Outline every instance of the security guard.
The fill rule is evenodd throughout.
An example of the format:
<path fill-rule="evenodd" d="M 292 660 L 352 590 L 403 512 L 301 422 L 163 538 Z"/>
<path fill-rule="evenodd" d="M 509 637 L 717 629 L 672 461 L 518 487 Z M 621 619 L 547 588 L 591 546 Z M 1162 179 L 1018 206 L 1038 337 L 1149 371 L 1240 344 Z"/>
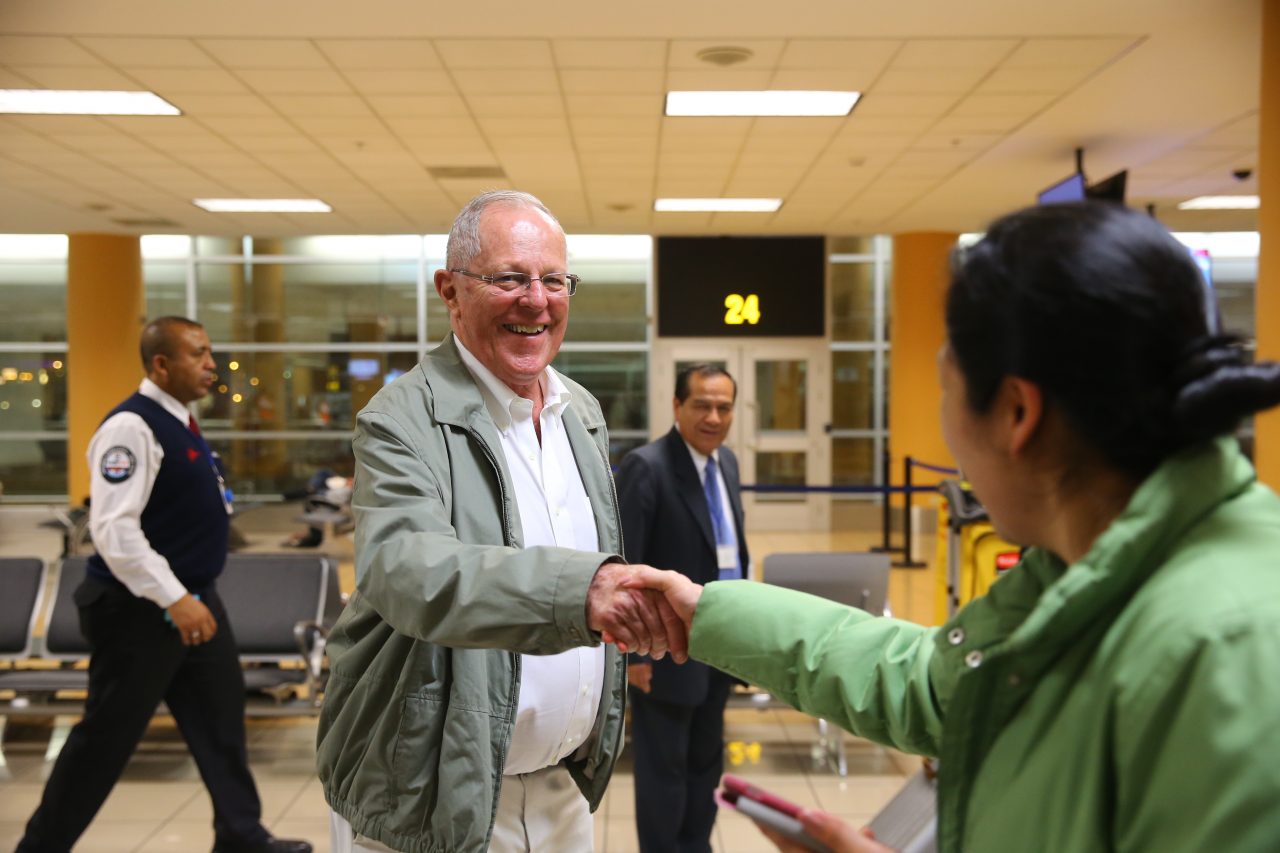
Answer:
<path fill-rule="evenodd" d="M 88 456 L 91 472 L 90 528 L 98 552 L 90 559 L 86 578 L 75 592 L 82 628 L 92 648 L 89 689 L 84 716 L 70 732 L 17 853 L 66 853 L 83 833 L 123 772 L 159 702 L 163 699 L 186 740 L 211 797 L 214 811 L 215 853 L 310 853 L 310 843 L 273 838 L 260 822 L 261 804 L 247 762 L 244 719 L 244 683 L 234 639 L 215 584 L 226 560 L 230 507 L 216 459 L 185 406 L 209 393 L 215 370 L 208 336 L 201 325 L 181 317 L 164 317 L 150 323 L 141 334 L 141 356 L 147 374 L 138 391 L 110 412 L 91 440 Z"/>

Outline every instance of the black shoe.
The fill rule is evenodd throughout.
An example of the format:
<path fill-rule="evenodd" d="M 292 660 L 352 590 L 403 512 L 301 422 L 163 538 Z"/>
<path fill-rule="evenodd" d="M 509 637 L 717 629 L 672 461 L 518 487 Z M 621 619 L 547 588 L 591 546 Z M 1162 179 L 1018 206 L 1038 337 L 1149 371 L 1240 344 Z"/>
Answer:
<path fill-rule="evenodd" d="M 220 842 L 215 843 L 212 853 L 312 853 L 313 847 L 308 841 L 289 839 L 270 838 L 259 843 L 246 845 L 234 844 L 228 844 Z"/>

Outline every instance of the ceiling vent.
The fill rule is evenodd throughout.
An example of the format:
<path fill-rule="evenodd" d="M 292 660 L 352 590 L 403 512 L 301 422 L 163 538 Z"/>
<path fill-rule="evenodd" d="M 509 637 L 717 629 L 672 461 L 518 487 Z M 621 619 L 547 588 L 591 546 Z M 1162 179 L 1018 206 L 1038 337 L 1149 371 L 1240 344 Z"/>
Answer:
<path fill-rule="evenodd" d="M 168 229 L 179 228 L 179 223 L 170 219 L 159 217 L 140 217 L 138 218 L 113 218 L 111 221 L 121 226 L 133 228 L 147 228 Z"/>
<path fill-rule="evenodd" d="M 432 177 L 440 180 L 455 179 L 471 179 L 475 180 L 490 179 L 505 180 L 507 176 L 502 168 L 498 166 L 429 166 L 425 168 Z"/>
<path fill-rule="evenodd" d="M 721 67 L 727 67 L 744 62 L 752 58 L 754 54 L 750 49 L 736 46 L 713 46 L 698 51 L 696 55 L 699 60 Z"/>

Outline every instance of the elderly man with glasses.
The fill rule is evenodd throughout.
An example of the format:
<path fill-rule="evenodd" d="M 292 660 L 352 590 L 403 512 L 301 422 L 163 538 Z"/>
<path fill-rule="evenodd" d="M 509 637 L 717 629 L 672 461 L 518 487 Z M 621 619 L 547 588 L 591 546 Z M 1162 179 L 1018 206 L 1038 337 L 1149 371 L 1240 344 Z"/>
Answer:
<path fill-rule="evenodd" d="M 587 391 L 549 367 L 563 340 L 577 277 L 568 273 L 565 234 L 548 209 L 528 194 L 502 191 L 479 195 L 461 211 L 449 235 L 446 267 L 435 274 L 436 289 L 449 310 L 452 335 L 414 370 L 382 389 L 359 415 L 354 443 L 357 591 L 330 637 L 331 676 L 317 740 L 319 773 L 330 808 L 334 851 L 580 851 L 592 849 L 591 811 L 599 805 L 621 747 L 626 670 L 619 648 L 600 645 L 603 632 L 625 650 L 684 657 L 685 631 L 663 599 L 619 586 L 637 568 L 623 564 L 620 522 L 601 407 Z"/>

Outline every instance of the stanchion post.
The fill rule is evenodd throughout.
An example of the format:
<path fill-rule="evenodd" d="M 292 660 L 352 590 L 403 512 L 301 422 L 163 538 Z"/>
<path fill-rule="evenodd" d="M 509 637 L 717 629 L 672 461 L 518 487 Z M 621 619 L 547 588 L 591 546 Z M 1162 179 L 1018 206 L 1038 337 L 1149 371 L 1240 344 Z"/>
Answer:
<path fill-rule="evenodd" d="M 912 456 L 905 456 L 903 467 L 904 507 L 904 518 L 903 522 L 904 538 L 903 559 L 893 564 L 898 567 L 917 568 L 924 567 L 926 563 L 913 560 L 913 524 L 912 520 L 913 490 L 913 460 Z"/>
<path fill-rule="evenodd" d="M 871 548 L 871 552 L 884 553 L 894 553 L 904 550 L 891 544 L 892 482 L 891 455 L 887 447 L 882 453 L 881 479 L 882 509 L 882 544 Z"/>

